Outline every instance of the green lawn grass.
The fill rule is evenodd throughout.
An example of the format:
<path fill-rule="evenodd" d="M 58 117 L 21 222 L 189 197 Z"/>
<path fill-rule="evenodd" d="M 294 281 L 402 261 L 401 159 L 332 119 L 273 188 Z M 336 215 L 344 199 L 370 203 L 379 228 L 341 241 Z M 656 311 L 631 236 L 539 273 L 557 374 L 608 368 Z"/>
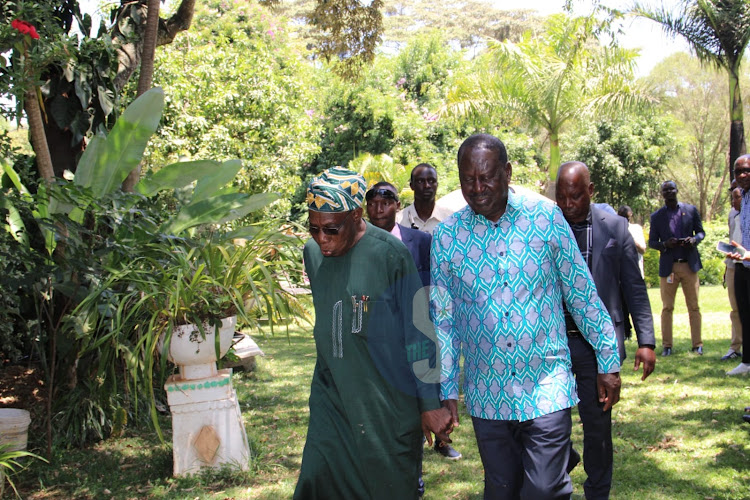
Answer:
<path fill-rule="evenodd" d="M 726 291 L 720 287 L 702 287 L 701 294 L 705 356 L 691 355 L 688 322 L 681 291 L 675 313 L 675 336 L 674 355 L 668 358 L 657 357 L 656 371 L 644 383 L 632 369 L 632 357 L 636 346 L 633 340 L 626 345 L 629 355 L 622 372 L 623 384 L 622 400 L 614 409 L 615 468 L 612 499 L 750 499 L 750 426 L 741 422 L 743 407 L 750 402 L 750 377 L 734 378 L 725 376 L 725 371 L 737 364 L 718 361 L 730 345 Z M 47 498 L 282 499 L 291 497 L 300 466 L 308 416 L 307 399 L 316 354 L 309 326 L 290 329 L 288 339 L 282 330 L 274 336 L 254 335 L 265 354 L 252 373 L 235 373 L 234 380 L 254 457 L 250 471 L 242 473 L 226 470 L 191 478 L 171 479 L 171 446 L 159 444 L 152 431 L 129 429 L 124 437 L 108 440 L 85 450 L 57 450 L 51 465 L 34 463 L 18 477 L 24 498 Z M 465 455 L 458 461 L 447 461 L 426 448 L 423 474 L 427 485 L 426 499 L 481 499 L 483 472 L 469 418 L 462 406 L 462 424 L 453 434 L 454 446 Z M 582 498 L 584 470 L 580 465 L 572 474 L 575 498 Z M 650 291 L 658 340 L 661 303 L 657 289 Z M 581 429 L 574 415 L 574 438 L 580 450 Z M 170 429 L 169 419 L 164 419 L 164 429 Z"/>

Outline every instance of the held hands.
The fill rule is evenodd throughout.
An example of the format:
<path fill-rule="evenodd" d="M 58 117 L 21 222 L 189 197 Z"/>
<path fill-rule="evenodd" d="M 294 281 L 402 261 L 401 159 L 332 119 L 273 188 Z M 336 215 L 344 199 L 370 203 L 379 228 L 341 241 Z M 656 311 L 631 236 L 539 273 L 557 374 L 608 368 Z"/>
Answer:
<path fill-rule="evenodd" d="M 452 418 L 450 410 L 444 406 L 438 409 L 426 411 L 421 413 L 421 422 L 423 433 L 429 445 L 432 446 L 433 444 L 432 434 L 434 433 L 437 439 L 447 443 L 452 442 L 448 435 L 452 432 Z"/>
<path fill-rule="evenodd" d="M 459 426 L 459 421 L 457 400 L 453 399 L 443 400 L 443 406 L 449 410 L 451 415 L 452 423 L 452 427 L 454 428 Z"/>
<path fill-rule="evenodd" d="M 656 357 L 653 349 L 646 347 L 639 347 L 635 355 L 634 371 L 638 371 L 642 362 L 643 364 L 643 374 L 641 380 L 644 381 L 653 371 L 655 367 Z"/>
<path fill-rule="evenodd" d="M 615 404 L 619 401 L 620 397 L 621 380 L 619 373 L 603 374 L 597 374 L 597 389 L 599 402 L 604 404 L 602 411 L 606 412 Z"/>

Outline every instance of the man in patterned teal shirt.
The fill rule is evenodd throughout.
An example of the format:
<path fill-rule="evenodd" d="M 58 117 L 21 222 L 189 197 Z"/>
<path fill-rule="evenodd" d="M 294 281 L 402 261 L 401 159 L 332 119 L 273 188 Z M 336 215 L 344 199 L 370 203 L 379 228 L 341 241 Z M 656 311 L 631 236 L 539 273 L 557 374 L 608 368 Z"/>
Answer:
<path fill-rule="evenodd" d="M 620 399 L 620 361 L 613 324 L 598 296 L 589 272 L 561 211 L 551 203 L 533 200 L 508 191 L 512 171 L 503 142 L 492 136 L 479 133 L 466 139 L 458 151 L 459 180 L 468 206 L 442 222 L 434 231 L 431 253 L 432 291 L 432 313 L 442 351 L 441 398 L 453 415 L 454 427 L 459 422 L 457 409 L 460 353 L 464 355 L 464 393 L 485 470 L 485 499 L 546 498 L 569 498 L 573 486 L 565 470 L 568 460 L 571 425 L 570 408 L 578 402 L 572 373 L 562 306 L 563 300 L 581 332 L 595 350 L 598 366 L 597 389 L 606 410 Z"/>

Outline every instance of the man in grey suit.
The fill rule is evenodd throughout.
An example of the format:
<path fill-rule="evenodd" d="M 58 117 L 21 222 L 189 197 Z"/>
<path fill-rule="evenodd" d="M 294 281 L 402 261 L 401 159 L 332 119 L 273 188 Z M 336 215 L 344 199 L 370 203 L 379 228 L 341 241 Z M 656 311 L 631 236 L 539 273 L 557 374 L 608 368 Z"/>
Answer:
<path fill-rule="evenodd" d="M 638 256 L 633 239 L 629 232 L 627 220 L 592 206 L 591 199 L 594 189 L 587 166 L 579 161 L 562 164 L 558 172 L 556 191 L 556 200 L 572 230 L 582 254 L 589 267 L 599 295 L 611 316 L 616 332 L 621 361 L 626 357 L 624 344 L 625 322 L 622 306 L 624 300 L 632 316 L 638 342 L 634 367 L 635 371 L 643 364 L 643 381 L 653 372 L 655 361 L 655 337 L 651 309 L 646 287 L 638 265 Z M 608 498 L 611 486 L 613 463 L 611 428 L 611 410 L 603 412 L 600 394 L 602 390 L 596 386 L 597 366 L 593 349 L 586 341 L 566 310 L 566 320 L 573 372 L 576 377 L 579 400 L 578 407 L 584 433 L 584 467 L 588 477 L 583 486 L 587 500 Z M 569 470 L 577 463 L 578 454 L 572 452 Z"/>

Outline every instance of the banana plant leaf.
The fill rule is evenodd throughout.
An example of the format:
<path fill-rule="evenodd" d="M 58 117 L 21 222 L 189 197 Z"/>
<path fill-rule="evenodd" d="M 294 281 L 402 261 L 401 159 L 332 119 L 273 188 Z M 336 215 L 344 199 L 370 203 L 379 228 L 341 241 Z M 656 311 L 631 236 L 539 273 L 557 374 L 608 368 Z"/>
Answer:
<path fill-rule="evenodd" d="M 232 181 L 235 177 L 242 167 L 242 162 L 238 159 L 223 162 L 211 175 L 199 178 L 191 199 L 191 203 L 195 203 L 206 199 L 214 195 L 216 191 Z"/>
<path fill-rule="evenodd" d="M 0 207 L 8 211 L 6 218 L 6 228 L 11 235 L 15 240 L 26 248 L 29 248 L 29 241 L 27 231 L 20 214 L 16 208 L 5 196 L 0 199 Z"/>
<path fill-rule="evenodd" d="M 96 139 L 85 150 L 77 167 L 75 179 L 76 184 L 89 188 L 95 198 L 100 198 L 120 186 L 129 173 L 137 167 L 141 161 L 148 141 L 158 127 L 164 105 L 164 91 L 158 86 L 146 92 L 128 106 L 118 119 L 106 139 L 102 139 L 95 145 Z"/>
<path fill-rule="evenodd" d="M 173 234 L 177 235 L 189 228 L 203 224 L 222 224 L 243 217 L 251 212 L 263 208 L 278 199 L 279 195 L 275 193 L 262 193 L 251 195 L 240 193 L 232 193 L 218 196 L 185 206 L 174 218 L 163 225 L 159 232 L 166 234 Z"/>
<path fill-rule="evenodd" d="M 41 222 L 50 219 L 50 201 L 47 192 L 46 183 L 40 183 L 36 195 L 36 203 L 35 208 L 32 213 L 36 220 Z M 57 245 L 54 232 L 43 224 L 40 224 L 40 228 L 44 237 L 45 245 L 49 257 L 51 257 Z"/>
<path fill-rule="evenodd" d="M 9 199 L 4 196 L 0 198 L 0 207 L 8 211 L 6 218 L 6 228 L 13 238 L 26 248 L 29 248 L 29 237 L 24 223 L 19 212 Z M 24 199 L 31 200 L 31 196 L 25 186 L 21 183 L 20 178 L 9 163 L 5 159 L 0 159 L 0 164 L 2 165 L 4 173 L 23 197 Z"/>
<path fill-rule="evenodd" d="M 222 165 L 220 162 L 211 160 L 200 160 L 198 161 L 191 161 L 174 163 L 166 166 L 153 173 L 143 177 L 135 187 L 135 191 L 147 197 L 153 196 L 160 191 L 168 189 L 180 189 L 185 187 L 197 180 L 214 174 Z"/>
<path fill-rule="evenodd" d="M 8 178 L 23 197 L 23 198 L 30 202 L 32 198 L 28 190 L 25 186 L 21 181 L 20 177 L 15 171 L 12 166 L 8 161 L 4 159 L 0 159 L 0 163 L 3 168 L 3 172 Z"/>

